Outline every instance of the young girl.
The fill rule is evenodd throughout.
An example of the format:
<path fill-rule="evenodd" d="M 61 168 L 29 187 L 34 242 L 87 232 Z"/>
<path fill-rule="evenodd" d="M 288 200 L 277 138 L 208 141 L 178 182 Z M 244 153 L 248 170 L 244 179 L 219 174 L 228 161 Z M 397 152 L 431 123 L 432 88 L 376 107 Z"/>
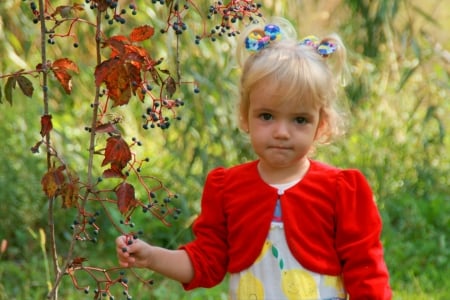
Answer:
<path fill-rule="evenodd" d="M 211 287 L 221 282 L 226 273 L 230 273 L 230 299 L 335 299 L 391 299 L 388 271 L 384 261 L 382 246 L 380 242 L 381 220 L 369 186 L 363 174 L 356 170 L 343 170 L 313 160 L 308 157 L 316 144 L 327 142 L 342 132 L 342 118 L 337 108 L 337 89 L 339 74 L 345 64 L 346 51 L 337 35 L 320 41 L 312 35 L 298 42 L 293 29 L 286 21 L 278 20 L 278 24 L 256 25 L 243 34 L 237 50 L 239 60 L 243 62 L 240 89 L 240 126 L 249 136 L 258 160 L 229 168 L 216 168 L 208 174 L 202 197 L 201 213 L 194 225 L 195 240 L 175 250 L 160 248 L 136 239 L 128 246 L 126 237 L 120 236 L 116 241 L 120 266 L 148 268 L 182 283 L 186 290 L 198 287 Z"/>

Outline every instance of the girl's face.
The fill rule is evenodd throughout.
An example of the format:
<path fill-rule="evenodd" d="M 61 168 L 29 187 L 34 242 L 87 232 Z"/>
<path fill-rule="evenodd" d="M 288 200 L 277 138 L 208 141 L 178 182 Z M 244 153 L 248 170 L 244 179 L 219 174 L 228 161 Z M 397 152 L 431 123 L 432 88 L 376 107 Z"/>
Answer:
<path fill-rule="evenodd" d="M 250 93 L 249 100 L 250 100 L 247 120 L 243 122 L 244 128 L 248 130 L 251 142 L 254 150 L 260 159 L 260 171 L 265 179 L 279 181 L 269 183 L 281 183 L 280 181 L 287 181 L 296 179 L 301 173 L 306 171 L 304 167 L 308 165 L 307 155 L 311 148 L 315 139 L 319 127 L 320 115 L 320 108 L 316 107 L 303 107 L 297 103 L 302 101 L 280 99 L 280 93 L 276 90 L 277 86 L 273 81 L 263 80 L 254 87 Z"/>

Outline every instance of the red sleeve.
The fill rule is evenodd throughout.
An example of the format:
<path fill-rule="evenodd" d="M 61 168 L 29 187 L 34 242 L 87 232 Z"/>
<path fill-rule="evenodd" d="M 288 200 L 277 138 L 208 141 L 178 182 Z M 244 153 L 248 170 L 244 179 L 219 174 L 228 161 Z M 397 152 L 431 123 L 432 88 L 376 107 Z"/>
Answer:
<path fill-rule="evenodd" d="M 207 178 L 203 192 L 201 206 L 201 212 L 193 226 L 193 231 L 195 235 L 195 240 L 181 247 L 187 252 L 192 262 L 194 269 L 194 279 L 189 283 L 183 285 L 184 289 L 189 290 L 198 287 L 211 287 L 221 282 L 226 274 L 228 263 L 227 231 L 225 215 L 222 203 L 223 199 L 222 195 L 224 171 L 222 167 L 210 172 Z"/>
<path fill-rule="evenodd" d="M 382 226 L 380 216 L 373 197 L 372 191 L 364 176 L 358 170 L 345 170 L 339 174 L 337 183 L 338 189 L 338 193 L 336 229 L 336 248 L 343 267 L 343 275 L 344 285 L 351 299 L 380 300 L 388 300 L 392 298 L 392 294 L 389 284 L 389 274 L 384 259 L 383 249 L 381 243 L 380 238 Z"/>

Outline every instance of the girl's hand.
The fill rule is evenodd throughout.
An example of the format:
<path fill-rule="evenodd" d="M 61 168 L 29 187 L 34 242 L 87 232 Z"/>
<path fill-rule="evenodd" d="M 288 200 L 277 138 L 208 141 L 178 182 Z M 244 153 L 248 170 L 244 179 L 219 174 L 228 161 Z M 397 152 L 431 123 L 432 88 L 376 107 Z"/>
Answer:
<path fill-rule="evenodd" d="M 194 278 L 194 270 L 188 254 L 185 250 L 171 250 L 159 247 L 153 246 L 139 239 L 134 239 L 130 236 L 119 236 L 116 240 L 116 250 L 120 266 L 125 267 L 148 268 L 167 277 L 178 281 L 182 283 L 188 283 Z"/>
<path fill-rule="evenodd" d="M 143 241 L 138 239 L 134 239 L 129 236 L 119 236 L 116 240 L 116 250 L 120 266 L 125 267 L 130 267 L 145 268 L 149 267 L 149 264 L 152 246 L 147 243 Z"/>

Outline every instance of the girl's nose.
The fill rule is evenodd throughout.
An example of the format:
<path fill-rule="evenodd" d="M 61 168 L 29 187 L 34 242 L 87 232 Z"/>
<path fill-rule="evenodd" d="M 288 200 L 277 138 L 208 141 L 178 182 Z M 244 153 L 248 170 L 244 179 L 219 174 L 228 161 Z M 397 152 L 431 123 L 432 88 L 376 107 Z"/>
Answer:
<path fill-rule="evenodd" d="M 274 131 L 273 133 L 275 138 L 280 139 L 285 139 L 289 137 L 289 130 L 287 122 L 281 121 L 276 122 L 276 123 L 274 127 Z"/>

